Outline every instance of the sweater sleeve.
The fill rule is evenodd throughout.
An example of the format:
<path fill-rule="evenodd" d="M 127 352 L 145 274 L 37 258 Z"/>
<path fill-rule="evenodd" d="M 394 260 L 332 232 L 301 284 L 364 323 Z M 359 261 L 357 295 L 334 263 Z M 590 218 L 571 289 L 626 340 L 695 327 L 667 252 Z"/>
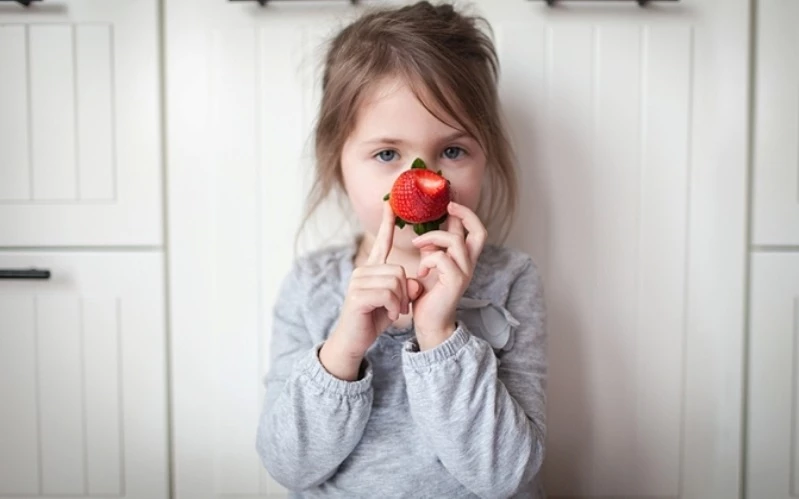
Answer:
<path fill-rule="evenodd" d="M 403 365 L 412 417 L 447 470 L 470 491 L 483 498 L 508 497 L 533 480 L 541 468 L 545 450 L 545 394 L 547 370 L 544 297 L 535 266 L 531 259 L 511 286 L 507 308 L 520 324 L 515 330 L 513 347 L 497 356 L 486 341 L 471 334 L 462 322 L 452 336 L 439 346 L 421 353 L 411 343 L 403 352 Z"/>
<path fill-rule="evenodd" d="M 303 307 L 312 283 L 303 277 L 300 269 L 296 266 L 284 280 L 274 307 L 270 354 L 270 367 L 265 379 L 266 392 L 257 430 L 256 448 L 264 466 L 274 479 L 289 490 L 302 490 L 318 486 L 328 480 L 360 441 L 371 411 L 373 397 L 371 368 L 365 360 L 361 378 L 353 382 L 341 380 L 328 373 L 319 361 L 318 353 L 322 343 L 314 343 L 304 324 Z"/>

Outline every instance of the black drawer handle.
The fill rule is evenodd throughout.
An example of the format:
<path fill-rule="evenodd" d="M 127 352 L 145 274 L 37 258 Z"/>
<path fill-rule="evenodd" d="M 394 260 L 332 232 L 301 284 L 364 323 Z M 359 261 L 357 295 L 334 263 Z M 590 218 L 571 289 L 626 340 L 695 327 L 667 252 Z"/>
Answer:
<path fill-rule="evenodd" d="M 50 270 L 30 268 L 31 269 L 0 269 L 0 279 L 49 279 L 51 275 Z"/>
<path fill-rule="evenodd" d="M 31 2 L 38 2 L 43 0 L 0 0 L 0 2 L 14 2 L 14 1 L 26 7 L 30 7 Z"/>

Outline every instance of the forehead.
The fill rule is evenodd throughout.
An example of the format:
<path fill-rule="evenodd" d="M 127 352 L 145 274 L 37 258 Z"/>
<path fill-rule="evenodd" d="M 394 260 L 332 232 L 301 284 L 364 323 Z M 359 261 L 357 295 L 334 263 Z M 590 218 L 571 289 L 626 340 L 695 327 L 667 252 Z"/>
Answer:
<path fill-rule="evenodd" d="M 386 135 L 396 136 L 421 135 L 449 135 L 456 131 L 465 131 L 464 127 L 427 93 L 423 97 L 425 102 L 421 101 L 407 82 L 401 78 L 387 77 L 376 82 L 365 92 L 356 115 L 354 135 L 361 136 Z"/>

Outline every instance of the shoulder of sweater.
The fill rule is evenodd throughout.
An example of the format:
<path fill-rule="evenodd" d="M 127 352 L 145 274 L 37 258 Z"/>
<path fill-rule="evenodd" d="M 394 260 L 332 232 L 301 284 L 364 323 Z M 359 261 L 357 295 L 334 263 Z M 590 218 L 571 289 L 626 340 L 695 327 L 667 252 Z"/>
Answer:
<path fill-rule="evenodd" d="M 351 258 L 352 246 L 345 244 L 327 246 L 311 251 L 297 258 L 294 263 L 293 271 L 300 282 L 308 286 L 316 287 L 324 281 L 336 281 L 340 279 L 341 271 L 341 267 L 349 256 Z"/>
<path fill-rule="evenodd" d="M 537 265 L 530 254 L 520 250 L 503 246 L 488 244 L 484 248 L 478 260 L 470 286 L 471 295 L 481 296 L 506 293 L 517 279 L 526 272 L 531 272 L 537 281 L 539 277 Z"/>

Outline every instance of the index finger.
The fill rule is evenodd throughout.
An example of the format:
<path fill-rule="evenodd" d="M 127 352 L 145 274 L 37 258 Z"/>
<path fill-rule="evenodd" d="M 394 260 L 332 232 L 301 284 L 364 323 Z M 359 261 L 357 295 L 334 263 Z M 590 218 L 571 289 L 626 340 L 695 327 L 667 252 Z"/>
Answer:
<path fill-rule="evenodd" d="M 383 208 L 383 214 L 380 226 L 367 261 L 368 265 L 376 265 L 386 263 L 388 257 L 392 247 L 393 243 L 395 216 L 389 202 L 385 201 Z"/>
<path fill-rule="evenodd" d="M 454 215 L 447 218 L 447 230 L 452 233 L 465 239 L 465 232 L 463 223 L 459 217 Z"/>
<path fill-rule="evenodd" d="M 475 265 L 487 239 L 487 231 L 483 224 L 475 213 L 467 207 L 454 202 L 451 202 L 448 208 L 450 215 L 460 218 L 464 229 L 468 232 L 465 243 L 469 251 L 469 256 Z"/>

